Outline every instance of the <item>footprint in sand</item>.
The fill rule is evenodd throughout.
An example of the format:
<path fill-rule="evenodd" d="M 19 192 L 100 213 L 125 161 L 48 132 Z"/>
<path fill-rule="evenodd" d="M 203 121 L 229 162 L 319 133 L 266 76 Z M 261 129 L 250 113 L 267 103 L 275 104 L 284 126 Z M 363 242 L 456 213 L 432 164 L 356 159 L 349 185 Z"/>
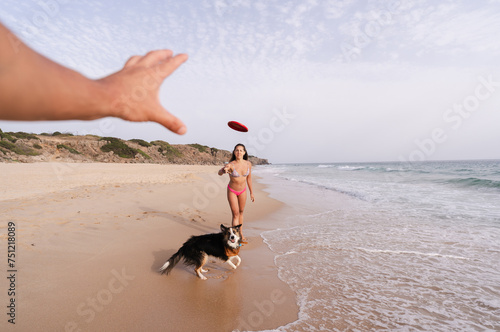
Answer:
<path fill-rule="evenodd" d="M 191 220 L 193 222 L 205 222 L 205 218 L 204 220 L 201 216 L 197 215 L 199 216 L 192 217 Z"/>
<path fill-rule="evenodd" d="M 192 210 L 187 208 L 183 210 L 185 211 L 180 212 L 176 213 L 180 216 L 188 215 L 187 216 L 187 218 L 189 218 L 191 222 L 205 222 L 206 220 L 201 216 L 201 212 L 198 210 Z"/>

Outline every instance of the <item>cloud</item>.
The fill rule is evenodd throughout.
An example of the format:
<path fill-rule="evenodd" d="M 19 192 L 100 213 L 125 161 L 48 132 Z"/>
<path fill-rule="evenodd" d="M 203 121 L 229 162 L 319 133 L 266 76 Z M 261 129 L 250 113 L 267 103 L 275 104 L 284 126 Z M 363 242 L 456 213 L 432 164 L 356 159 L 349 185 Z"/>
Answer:
<path fill-rule="evenodd" d="M 0 19 L 24 38 L 28 44 L 44 54 L 93 78 L 101 77 L 121 68 L 129 56 L 160 48 L 169 48 L 176 52 L 188 52 L 190 59 L 163 84 L 160 97 L 165 106 L 189 125 L 187 136 L 179 137 L 154 124 L 129 124 L 116 120 L 113 134 L 148 139 L 166 139 L 174 143 L 202 143 L 229 149 L 225 124 L 230 120 L 241 120 L 258 133 L 261 126 L 266 126 L 273 109 L 285 107 L 300 118 L 284 130 L 260 153 L 274 162 L 303 158 L 292 151 L 300 145 L 329 149 L 325 142 L 333 142 L 338 152 L 334 161 L 372 159 L 397 159 L 398 153 L 412 148 L 413 141 L 440 124 L 442 113 L 472 89 L 479 75 L 496 73 L 500 44 L 496 41 L 500 27 L 499 2 L 435 2 L 428 0 L 402 1 L 335 1 L 303 0 L 273 1 L 228 0 L 185 2 L 138 1 L 108 2 L 93 0 L 85 3 L 61 2 L 59 9 L 47 22 L 32 20 L 37 12 L 45 12 L 38 2 L 20 2 L 5 0 L 6 4 L 0 8 Z M 99 127 L 99 122 L 72 122 L 65 125 L 72 130 L 92 130 Z M 482 123 L 494 123 L 491 111 L 478 113 L 476 119 Z M 42 129 L 64 131 L 64 124 L 47 123 Z M 461 134 L 471 138 L 476 127 L 455 135 L 457 143 Z M 353 48 L 353 58 L 346 62 L 345 45 Z M 477 137 L 498 137 L 498 134 L 485 135 Z M 313 150 L 310 157 L 319 155 Z"/>
<path fill-rule="evenodd" d="M 338 19 L 342 17 L 346 11 L 347 8 L 351 6 L 354 2 L 354 0 L 327 0 L 329 1 L 322 2 L 325 13 L 325 17 L 328 19 Z"/>
<path fill-rule="evenodd" d="M 455 7 L 443 7 L 436 8 L 417 24 L 414 29 L 408 30 L 414 41 L 430 52 L 437 52 L 444 53 L 451 52 L 455 53 L 457 49 L 461 53 L 477 53 L 488 52 L 493 55 L 499 55 L 500 51 L 500 47 L 496 34 L 500 29 L 500 13 L 492 11 L 486 8 L 479 8 L 466 12 L 460 11 Z"/>
<path fill-rule="evenodd" d="M 365 6 L 357 6 L 356 10 L 344 15 L 344 19 L 339 25 L 338 30 L 343 42 L 354 55 L 352 58 L 358 61 L 393 61 L 396 53 L 398 61 L 409 61 L 421 64 L 429 63 L 435 65 L 437 61 L 441 64 L 459 63 L 463 62 L 462 58 L 473 57 L 492 64 L 500 49 L 497 39 L 496 33 L 500 28 L 500 21 L 499 6 L 492 4 L 485 6 L 473 6 L 451 2 L 442 4 L 426 1 L 390 2 L 373 1 Z"/>

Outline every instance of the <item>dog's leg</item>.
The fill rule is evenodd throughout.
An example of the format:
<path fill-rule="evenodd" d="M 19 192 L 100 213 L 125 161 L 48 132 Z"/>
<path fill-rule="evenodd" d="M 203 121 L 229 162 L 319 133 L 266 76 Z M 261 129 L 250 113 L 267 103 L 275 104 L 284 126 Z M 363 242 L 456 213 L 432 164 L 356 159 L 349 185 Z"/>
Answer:
<path fill-rule="evenodd" d="M 207 278 L 201 273 L 201 269 L 195 269 L 195 272 L 199 278 L 203 280 L 207 280 Z"/>
<path fill-rule="evenodd" d="M 237 256 L 233 256 L 229 258 L 226 262 L 234 269 L 235 269 L 239 266 L 241 262 L 241 258 L 240 257 L 236 255 Z M 232 261 L 233 258 L 236 258 L 238 260 L 236 264 L 236 266 Z"/>
<path fill-rule="evenodd" d="M 207 255 L 205 254 L 203 257 L 201 263 L 200 261 L 200 265 L 195 268 L 195 272 L 198 277 L 203 280 L 207 280 L 207 279 L 202 273 L 202 272 L 206 272 L 208 271 L 203 269 L 203 265 L 206 263 L 207 259 Z"/>
<path fill-rule="evenodd" d="M 235 256 L 234 256 L 237 260 L 236 267 L 238 267 L 239 266 L 241 262 L 241 258 L 237 255 Z"/>
<path fill-rule="evenodd" d="M 234 264 L 229 258 L 226 262 L 234 269 L 238 268 L 236 267 L 238 266 L 234 265 Z"/>

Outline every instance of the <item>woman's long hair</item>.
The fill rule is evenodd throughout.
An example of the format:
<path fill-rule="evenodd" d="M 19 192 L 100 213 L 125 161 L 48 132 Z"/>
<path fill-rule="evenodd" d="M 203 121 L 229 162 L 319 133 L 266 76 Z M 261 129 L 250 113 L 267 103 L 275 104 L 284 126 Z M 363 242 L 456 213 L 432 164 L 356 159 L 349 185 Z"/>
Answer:
<path fill-rule="evenodd" d="M 248 160 L 248 154 L 246 148 L 243 144 L 240 143 L 236 145 L 233 150 L 232 155 L 232 156 L 229 162 L 231 162 L 237 159 L 236 158 L 236 157 L 234 152 L 237 147 L 239 146 L 243 147 L 243 148 L 245 152 L 244 156 L 243 157 L 244 160 Z"/>

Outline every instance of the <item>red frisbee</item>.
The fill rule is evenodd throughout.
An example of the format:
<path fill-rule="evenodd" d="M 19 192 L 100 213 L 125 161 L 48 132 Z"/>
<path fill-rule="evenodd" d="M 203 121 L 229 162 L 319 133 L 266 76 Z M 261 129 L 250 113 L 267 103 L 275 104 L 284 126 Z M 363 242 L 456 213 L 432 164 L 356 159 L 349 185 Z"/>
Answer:
<path fill-rule="evenodd" d="M 228 125 L 231 129 L 242 132 L 248 132 L 248 128 L 242 124 L 238 122 L 234 121 L 230 121 L 229 123 L 228 121 Z"/>

